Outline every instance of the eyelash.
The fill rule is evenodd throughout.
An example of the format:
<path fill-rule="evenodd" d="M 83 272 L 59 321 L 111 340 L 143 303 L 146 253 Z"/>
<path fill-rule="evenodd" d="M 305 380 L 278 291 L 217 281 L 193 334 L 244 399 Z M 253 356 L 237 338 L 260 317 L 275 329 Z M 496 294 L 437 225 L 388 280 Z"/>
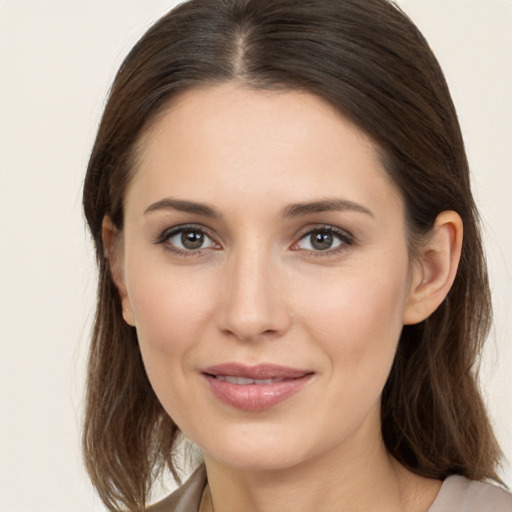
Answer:
<path fill-rule="evenodd" d="M 321 225 L 313 228 L 301 234 L 297 241 L 292 244 L 291 249 L 295 251 L 304 251 L 316 257 L 324 257 L 334 255 L 342 251 L 355 244 L 354 237 L 346 231 L 330 225 Z M 181 249 L 169 243 L 170 239 L 175 236 L 188 231 L 203 236 L 211 241 L 211 243 L 220 248 L 220 244 L 218 244 L 208 230 L 199 225 L 181 225 L 163 231 L 156 239 L 153 243 L 156 244 L 164 245 L 165 249 L 179 256 L 184 256 L 188 257 L 201 255 L 206 251 L 212 250 L 212 246 L 195 249 Z M 336 247 L 323 250 L 312 250 L 296 248 L 300 243 L 316 233 L 328 233 L 337 239 L 339 243 Z M 213 248 L 214 251 L 219 249 Z"/>
<path fill-rule="evenodd" d="M 220 247 L 208 230 L 201 226 L 197 225 L 183 225 L 164 230 L 153 243 L 164 245 L 165 249 L 179 256 L 183 256 L 188 257 L 201 255 L 206 250 L 211 250 L 211 247 L 192 249 L 181 249 L 171 244 L 170 239 L 175 236 L 188 231 L 194 233 L 201 235 L 210 240 L 216 246 Z"/>
<path fill-rule="evenodd" d="M 302 250 L 299 248 L 294 249 L 300 242 L 305 240 L 309 237 L 316 233 L 328 233 L 339 240 L 339 245 L 335 247 L 324 250 L 309 250 L 305 249 L 309 254 L 315 257 L 325 257 L 332 256 L 354 245 L 355 243 L 354 237 L 346 231 L 331 225 L 320 225 L 322 226 L 317 226 L 301 234 L 299 240 L 292 245 L 292 250 Z"/>

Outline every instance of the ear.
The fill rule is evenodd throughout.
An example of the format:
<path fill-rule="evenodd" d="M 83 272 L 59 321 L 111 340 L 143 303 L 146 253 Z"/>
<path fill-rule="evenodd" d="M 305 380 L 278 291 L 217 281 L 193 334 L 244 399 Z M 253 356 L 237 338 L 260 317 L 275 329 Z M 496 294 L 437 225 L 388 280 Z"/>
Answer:
<path fill-rule="evenodd" d="M 413 265 L 411 280 L 411 288 L 404 312 L 404 324 L 415 324 L 424 320 L 433 313 L 446 297 L 452 285 L 456 275 L 461 253 L 463 234 L 463 225 L 460 217 L 455 211 L 445 211 L 437 216 L 431 235 L 419 249 L 419 255 Z"/>
<path fill-rule="evenodd" d="M 124 276 L 123 265 L 122 261 L 123 257 L 122 253 L 121 234 L 115 226 L 109 216 L 105 216 L 102 225 L 102 235 L 103 245 L 105 249 L 105 256 L 108 261 L 112 278 L 118 290 L 121 301 L 124 320 L 131 326 L 135 326 L 134 317 L 127 291 Z"/>

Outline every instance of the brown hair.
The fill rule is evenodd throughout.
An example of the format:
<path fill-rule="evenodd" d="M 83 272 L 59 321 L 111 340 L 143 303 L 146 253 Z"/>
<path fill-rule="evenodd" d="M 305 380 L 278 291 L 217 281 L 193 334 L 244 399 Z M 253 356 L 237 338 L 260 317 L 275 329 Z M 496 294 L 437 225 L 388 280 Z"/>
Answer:
<path fill-rule="evenodd" d="M 455 210 L 464 222 L 464 238 L 461 261 L 453 287 L 440 307 L 423 323 L 404 327 L 395 361 L 382 396 L 382 432 L 387 449 L 399 462 L 419 475 L 441 479 L 456 472 L 472 479 L 494 478 L 501 453 L 492 432 L 476 381 L 476 364 L 489 328 L 491 312 L 488 284 L 475 206 L 470 189 L 468 165 L 456 113 L 442 72 L 425 39 L 411 21 L 393 4 L 385 0 L 193 0 L 182 4 L 158 21 L 141 39 L 126 58 L 114 81 L 91 155 L 84 187 L 84 211 L 96 246 L 99 269 L 98 302 L 88 368 L 87 396 L 83 441 L 85 461 L 93 483 L 110 511 L 122 504 L 132 511 L 143 510 L 155 475 L 165 464 L 176 474 L 173 456 L 178 429 L 159 404 L 145 373 L 134 329 L 123 321 L 118 293 L 112 279 L 101 238 L 102 220 L 107 214 L 120 231 L 123 226 L 123 200 L 138 142 L 150 123 L 176 93 L 191 87 L 237 80 L 253 88 L 303 90 L 324 99 L 373 138 L 381 149 L 384 165 L 405 199 L 411 242 L 428 233 L 437 215 L 444 210 Z"/>

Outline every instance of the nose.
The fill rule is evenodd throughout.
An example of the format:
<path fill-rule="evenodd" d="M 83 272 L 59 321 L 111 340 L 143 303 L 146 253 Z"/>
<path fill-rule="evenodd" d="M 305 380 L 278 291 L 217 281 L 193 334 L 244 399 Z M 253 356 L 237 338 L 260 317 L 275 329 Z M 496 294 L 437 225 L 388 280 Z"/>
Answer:
<path fill-rule="evenodd" d="M 279 337 L 287 331 L 291 324 L 291 315 L 287 305 L 285 289 L 285 283 L 286 279 L 276 262 L 264 251 L 257 249 L 247 249 L 232 255 L 226 269 L 226 279 L 221 296 L 220 310 L 218 316 L 219 328 L 225 333 L 243 341 L 251 341 Z"/>

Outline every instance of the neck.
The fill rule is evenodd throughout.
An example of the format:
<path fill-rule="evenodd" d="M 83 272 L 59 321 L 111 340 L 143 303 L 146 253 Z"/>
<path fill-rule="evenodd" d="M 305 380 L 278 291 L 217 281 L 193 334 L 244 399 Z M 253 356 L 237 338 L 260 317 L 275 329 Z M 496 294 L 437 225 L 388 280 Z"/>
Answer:
<path fill-rule="evenodd" d="M 205 496 L 205 508 L 218 512 L 289 512 L 311 512 L 373 511 L 386 512 L 426 512 L 440 489 L 440 482 L 424 479 L 409 472 L 389 456 L 379 435 L 378 440 L 365 446 L 335 447 L 320 456 L 309 459 L 291 468 L 275 469 L 248 469 L 234 468 L 215 461 L 204 455 L 208 475 L 209 489 Z"/>

